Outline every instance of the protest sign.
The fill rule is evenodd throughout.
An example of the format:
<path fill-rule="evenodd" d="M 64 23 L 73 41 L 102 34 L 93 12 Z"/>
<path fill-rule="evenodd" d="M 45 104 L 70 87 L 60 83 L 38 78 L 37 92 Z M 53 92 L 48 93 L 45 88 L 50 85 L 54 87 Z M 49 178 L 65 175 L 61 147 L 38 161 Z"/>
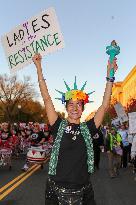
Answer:
<path fill-rule="evenodd" d="M 114 118 L 116 119 L 112 119 L 111 124 L 115 126 L 116 127 L 120 126 L 120 119 L 118 118 Z"/>
<path fill-rule="evenodd" d="M 129 119 L 129 133 L 131 134 L 136 133 L 136 112 L 130 112 L 132 113 L 128 113 Z"/>
<path fill-rule="evenodd" d="M 1 38 L 2 42 L 6 55 L 11 72 L 19 69 L 24 67 L 32 62 L 32 57 L 33 57 L 35 53 L 40 53 L 41 55 L 45 55 L 53 52 L 64 47 L 64 41 L 57 19 L 54 8 L 49 8 L 49 9 L 42 12 L 38 15 L 32 18 L 20 25 L 15 28 L 10 32 L 5 35 Z"/>
<path fill-rule="evenodd" d="M 128 121 L 128 117 L 126 113 L 125 112 L 124 108 L 121 103 L 118 103 L 114 105 L 114 107 L 116 111 L 118 117 L 121 123 Z"/>

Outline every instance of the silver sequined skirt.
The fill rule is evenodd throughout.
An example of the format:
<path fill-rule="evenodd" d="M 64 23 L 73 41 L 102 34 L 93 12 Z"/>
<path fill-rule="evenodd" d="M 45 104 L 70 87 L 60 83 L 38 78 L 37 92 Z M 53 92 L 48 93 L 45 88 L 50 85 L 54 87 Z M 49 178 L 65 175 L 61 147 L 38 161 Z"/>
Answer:
<path fill-rule="evenodd" d="M 45 205 L 96 205 L 95 201 L 94 200 L 94 195 L 91 183 L 88 184 L 79 189 L 67 189 L 63 187 L 59 186 L 53 181 L 49 178 L 48 179 L 46 187 L 45 200 Z"/>

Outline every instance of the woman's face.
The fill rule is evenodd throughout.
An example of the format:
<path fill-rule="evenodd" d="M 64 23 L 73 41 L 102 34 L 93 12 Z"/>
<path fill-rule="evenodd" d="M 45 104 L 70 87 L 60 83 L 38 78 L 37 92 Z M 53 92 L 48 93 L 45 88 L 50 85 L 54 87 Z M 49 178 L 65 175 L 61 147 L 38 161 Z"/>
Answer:
<path fill-rule="evenodd" d="M 33 131 L 35 132 L 39 132 L 40 128 L 38 123 L 34 123 Z"/>
<path fill-rule="evenodd" d="M 116 131 L 113 129 L 111 129 L 111 134 L 114 135 L 116 134 Z"/>
<path fill-rule="evenodd" d="M 3 125 L 3 129 L 6 129 L 4 130 L 8 129 L 8 125 L 9 127 L 8 123 L 4 123 Z"/>
<path fill-rule="evenodd" d="M 123 125 L 121 125 L 121 130 L 125 130 L 125 126 Z"/>
<path fill-rule="evenodd" d="M 31 134 L 31 131 L 30 130 L 26 130 L 26 134 L 29 135 Z"/>
<path fill-rule="evenodd" d="M 76 120 L 80 118 L 82 114 L 83 110 L 83 102 L 79 100 L 73 101 L 74 100 L 69 100 L 69 101 L 66 108 L 68 115 L 69 118 Z"/>

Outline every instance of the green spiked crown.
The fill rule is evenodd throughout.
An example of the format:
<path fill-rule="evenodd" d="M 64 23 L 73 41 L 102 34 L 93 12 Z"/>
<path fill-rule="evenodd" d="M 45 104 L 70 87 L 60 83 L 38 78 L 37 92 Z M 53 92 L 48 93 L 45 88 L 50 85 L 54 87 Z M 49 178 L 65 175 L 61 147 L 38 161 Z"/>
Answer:
<path fill-rule="evenodd" d="M 91 92 L 86 94 L 84 91 L 84 89 L 86 85 L 87 81 L 84 83 L 80 90 L 78 90 L 76 80 L 76 75 L 75 78 L 74 87 L 75 88 L 71 89 L 70 88 L 66 82 L 65 80 L 64 83 L 66 87 L 67 90 L 66 93 L 60 91 L 56 89 L 55 90 L 62 95 L 62 98 L 54 98 L 62 101 L 62 103 L 64 103 L 69 100 L 71 99 L 75 101 L 78 100 L 82 100 L 84 102 L 84 106 L 87 103 L 92 102 L 94 101 L 89 101 L 89 95 L 93 93 L 94 91 Z"/>

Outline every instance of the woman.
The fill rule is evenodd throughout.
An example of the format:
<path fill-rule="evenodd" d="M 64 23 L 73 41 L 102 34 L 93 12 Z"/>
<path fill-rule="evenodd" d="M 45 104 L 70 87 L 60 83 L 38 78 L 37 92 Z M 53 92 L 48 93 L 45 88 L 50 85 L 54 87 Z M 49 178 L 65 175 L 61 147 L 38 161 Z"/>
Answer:
<path fill-rule="evenodd" d="M 121 136 L 117 131 L 115 127 L 111 127 L 111 128 L 106 139 L 106 149 L 108 157 L 109 165 L 109 174 L 111 178 L 115 178 L 119 173 L 119 171 L 121 164 L 121 157 L 123 152 L 122 149 L 122 140 Z"/>
<path fill-rule="evenodd" d="M 57 204 L 88 205 L 95 205 L 94 197 L 92 188 L 90 180 L 90 175 L 93 171 L 94 159 L 93 153 L 92 136 L 97 132 L 97 128 L 101 125 L 104 115 L 109 105 L 113 82 L 114 78 L 110 78 L 109 75 L 111 68 L 117 68 L 116 60 L 114 60 L 113 64 L 108 63 L 107 76 L 107 82 L 103 100 L 102 104 L 99 108 L 94 118 L 90 120 L 85 123 L 80 123 L 81 116 L 84 109 L 84 105 L 88 100 L 88 95 L 81 92 L 84 89 L 78 90 L 76 85 L 74 85 L 74 91 L 70 90 L 66 83 L 65 84 L 68 90 L 66 93 L 62 93 L 62 100 L 66 105 L 66 110 L 68 114 L 67 120 L 62 120 L 58 115 L 54 107 L 50 96 L 48 92 L 47 85 L 42 73 L 41 58 L 40 54 L 36 54 L 33 58 L 33 60 L 36 66 L 40 90 L 42 95 L 49 122 L 51 126 L 51 131 L 53 135 L 55 140 L 51 155 L 49 166 L 49 176 L 47 182 L 46 191 L 46 195 L 45 204 L 57 205 Z"/>
<path fill-rule="evenodd" d="M 104 151 L 104 143 L 103 134 L 100 128 L 99 128 L 97 132 L 93 137 L 93 142 L 94 156 L 94 168 L 98 170 L 99 170 L 100 166 L 100 156 L 102 151 Z"/>
<path fill-rule="evenodd" d="M 133 138 L 131 150 L 131 157 L 133 164 L 133 171 L 136 176 L 136 134 L 133 134 Z M 136 181 L 136 177 L 135 175 L 135 179 Z"/>
<path fill-rule="evenodd" d="M 40 126 L 39 123 L 35 122 L 37 123 L 34 123 L 34 126 L 32 131 L 30 135 L 27 140 L 29 143 L 30 141 L 30 146 L 32 147 L 36 147 L 42 145 L 45 141 L 45 137 L 44 132 L 40 130 Z M 22 169 L 23 171 L 27 171 L 29 168 L 31 163 L 30 163 L 28 159 L 27 159 L 25 164 Z M 43 168 L 43 164 L 41 164 L 41 168 Z M 26 135 L 25 132 L 24 134 Z"/>
<path fill-rule="evenodd" d="M 12 134 L 10 130 L 10 124 L 6 122 L 5 121 L 2 125 L 2 129 L 0 133 L 0 145 L 1 147 L 10 148 L 12 144 Z"/>
<path fill-rule="evenodd" d="M 122 164 L 123 168 L 127 168 L 128 164 L 128 162 L 130 150 L 131 149 L 129 144 L 128 137 L 128 130 L 126 128 L 125 124 L 122 124 L 120 127 L 119 133 L 121 136 L 122 137 L 123 149 Z"/>
<path fill-rule="evenodd" d="M 11 170 L 11 157 L 13 146 L 14 145 L 13 142 L 14 142 L 13 139 L 12 132 L 11 134 L 10 128 L 10 124 L 6 122 L 5 121 L 2 125 L 2 130 L 0 132 L 0 165 L 5 166 L 5 165 L 9 165 L 9 169 Z"/>

